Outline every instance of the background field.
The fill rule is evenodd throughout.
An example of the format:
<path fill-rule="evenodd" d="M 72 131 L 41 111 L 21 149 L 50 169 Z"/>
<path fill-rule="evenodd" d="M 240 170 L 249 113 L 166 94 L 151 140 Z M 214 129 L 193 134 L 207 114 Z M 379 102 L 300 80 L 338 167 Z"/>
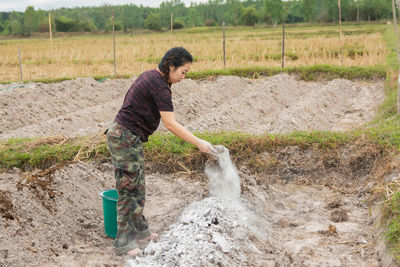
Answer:
<path fill-rule="evenodd" d="M 19 80 L 18 46 L 22 49 L 23 80 L 52 79 L 112 75 L 114 71 L 112 35 L 89 35 L 54 37 L 52 50 L 48 38 L 13 39 L 0 41 L 0 64 L 1 68 L 0 77 L 1 83 Z M 339 30 L 337 26 L 313 26 L 291 25 L 286 30 L 286 47 L 285 66 L 310 66 L 320 64 L 325 64 L 341 66 L 371 66 L 384 64 L 386 57 L 386 45 L 381 38 L 386 26 L 382 24 L 371 24 L 369 25 L 347 25 L 343 27 L 343 36 L 339 39 Z M 132 35 L 119 33 L 116 37 L 116 53 L 117 73 L 124 75 L 133 75 L 155 67 L 167 49 L 174 46 L 184 46 L 193 54 L 195 61 L 191 71 L 215 70 L 223 68 L 222 37 L 222 28 L 195 28 L 177 31 L 172 34 L 170 32 L 160 33 L 137 32 Z M 226 68 L 262 67 L 281 66 L 282 32 L 281 26 L 275 27 L 226 27 Z"/>

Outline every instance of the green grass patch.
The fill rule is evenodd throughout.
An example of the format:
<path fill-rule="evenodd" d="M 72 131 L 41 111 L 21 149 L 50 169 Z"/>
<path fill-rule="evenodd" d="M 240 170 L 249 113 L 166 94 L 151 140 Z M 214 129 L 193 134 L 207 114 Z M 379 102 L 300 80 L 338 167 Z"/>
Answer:
<path fill-rule="evenodd" d="M 386 95 L 385 100 L 379 108 L 378 114 L 374 120 L 366 125 L 369 130 L 371 135 L 380 143 L 385 143 L 400 150 L 400 116 L 397 112 L 396 101 L 397 103 L 397 81 L 399 65 L 397 61 L 397 55 L 396 51 L 392 49 L 388 49 L 387 54 L 386 67 L 387 73 L 385 81 L 385 93 Z M 383 36 L 388 48 L 393 47 L 395 44 L 396 37 L 394 33 L 393 26 L 387 26 Z"/>
<path fill-rule="evenodd" d="M 0 142 L 0 169 L 11 169 L 14 167 L 20 168 L 24 171 L 29 171 L 35 169 L 44 169 L 61 162 L 84 159 L 98 158 L 106 156 L 110 156 L 107 145 L 103 136 L 89 136 L 91 137 L 73 138 L 58 137 L 40 138 L 28 138 L 10 139 L 4 142 Z"/>
<path fill-rule="evenodd" d="M 68 80 L 72 80 L 78 78 L 76 77 L 61 77 L 60 78 L 56 78 L 48 79 L 46 78 L 36 79 L 31 82 L 38 83 L 56 83 Z M 24 83 L 30 82 L 28 81 L 24 81 Z"/>
<path fill-rule="evenodd" d="M 391 70 L 399 70 L 399 64 L 397 60 L 397 53 L 395 49 L 397 48 L 396 43 L 397 39 L 394 31 L 393 26 L 387 26 L 384 32 L 383 37 L 387 47 L 387 54 L 386 61 L 387 67 Z"/>
<path fill-rule="evenodd" d="M 264 56 L 265 60 L 281 60 L 282 58 L 282 53 L 277 53 L 275 54 L 267 54 Z M 291 60 L 297 60 L 298 58 L 298 54 L 294 52 L 288 52 L 284 54 L 285 58 L 289 58 Z M 257 59 L 256 61 L 258 61 Z"/>
<path fill-rule="evenodd" d="M 285 24 L 285 30 L 287 35 L 296 39 L 301 39 L 313 37 L 332 37 L 340 35 L 337 23 L 316 24 L 304 23 L 296 23 L 294 24 Z M 243 39 L 258 38 L 264 38 L 266 33 L 272 39 L 279 38 L 282 33 L 282 25 L 273 26 L 271 25 L 256 25 L 251 27 L 243 26 L 226 26 L 225 30 L 228 35 L 243 35 Z M 342 30 L 344 35 L 354 35 L 363 34 L 380 33 L 385 26 L 385 23 L 366 23 L 362 24 L 354 23 L 342 23 Z M 220 25 L 213 27 L 201 27 L 180 29 L 174 32 L 181 34 L 187 33 L 192 34 L 208 34 L 206 33 L 216 34 L 221 33 L 223 29 Z M 165 34 L 169 34 L 167 31 Z"/>
<path fill-rule="evenodd" d="M 289 29 L 284 31 L 287 38 L 294 39 L 322 38 L 332 38 L 339 37 L 339 31 L 338 26 L 334 28 L 317 30 L 304 30 L 304 31 L 294 28 L 293 30 Z M 263 40 L 280 40 L 282 37 L 282 31 L 276 31 L 274 32 L 251 34 L 245 36 L 240 40 L 250 40 L 254 38 L 259 38 Z M 358 35 L 363 35 L 377 33 L 383 32 L 382 31 L 383 26 L 375 28 L 355 29 L 342 30 L 342 35 L 349 35 L 353 36 Z"/>
<path fill-rule="evenodd" d="M 9 169 L 15 167 L 25 170 L 30 170 L 38 168 L 43 169 L 52 166 L 52 165 L 63 161 L 70 160 L 77 154 L 80 148 L 79 144 L 72 143 L 58 144 L 47 143 L 39 142 L 39 145 L 35 145 L 36 139 L 10 139 L 6 142 L 0 144 L 0 169 Z"/>
<path fill-rule="evenodd" d="M 198 79 L 211 78 L 216 76 L 229 75 L 252 78 L 258 78 L 264 76 L 272 76 L 281 73 L 286 73 L 295 75 L 300 79 L 307 81 L 313 81 L 323 79 L 331 80 L 338 78 L 348 79 L 352 80 L 359 79 L 367 80 L 384 79 L 386 78 L 386 71 L 384 66 L 375 66 L 361 67 L 355 66 L 347 67 L 328 65 L 315 65 L 313 66 L 305 66 L 281 68 L 282 67 L 259 67 L 237 68 L 231 68 L 219 70 L 211 70 L 196 72 L 189 72 L 186 77 L 193 79 Z M 97 75 L 92 77 L 98 81 L 100 80 L 104 80 L 104 78 L 121 79 L 126 79 L 131 78 L 134 74 L 118 74 L 116 75 Z M 36 79 L 31 82 L 44 83 L 54 83 L 86 77 L 60 77 L 62 78 L 46 79 Z M 295 53 L 289 54 L 285 55 L 293 60 L 297 59 Z M 4 82 L 4 84 L 8 84 L 12 82 Z M 281 54 L 277 57 L 281 58 Z M 24 81 L 26 84 L 28 81 Z"/>
<path fill-rule="evenodd" d="M 109 153 L 104 134 L 90 137 L 70 139 L 59 137 L 36 139 L 27 138 L 17 139 L 11 139 L 5 142 L 0 142 L 0 169 L 11 169 L 16 166 L 24 171 L 47 168 L 52 165 L 66 161 L 80 160 L 108 157 Z M 220 144 L 226 146 L 231 152 L 232 158 L 245 162 L 250 159 L 256 154 L 262 153 L 274 147 L 297 146 L 304 148 L 311 146 L 317 146 L 321 148 L 332 148 L 351 143 L 362 136 L 358 133 L 338 133 L 318 131 L 312 132 L 298 132 L 285 135 L 253 135 L 237 132 L 203 133 L 196 135 L 214 144 Z M 202 168 L 207 157 L 192 145 L 171 134 L 158 133 L 151 136 L 148 142 L 144 146 L 147 162 L 160 165 L 164 171 L 171 171 L 179 169 L 180 162 L 194 169 Z"/>
<path fill-rule="evenodd" d="M 383 211 L 384 224 L 386 228 L 385 235 L 386 239 L 388 242 L 390 247 L 394 253 L 395 259 L 396 257 L 397 262 L 400 262 L 400 192 L 396 192 L 394 196 L 385 203 Z"/>
<path fill-rule="evenodd" d="M 130 74 L 118 74 L 116 75 L 100 75 L 81 77 L 64 77 L 48 79 L 45 78 L 41 79 L 36 79 L 32 81 L 27 81 L 29 80 L 22 81 L 25 83 L 33 82 L 34 83 L 47 83 L 45 84 L 54 83 L 58 83 L 63 81 L 72 80 L 80 78 L 93 78 L 98 81 L 103 81 L 110 78 L 113 79 L 128 79 L 132 77 L 134 75 Z M 10 81 L 8 82 L 0 82 L 2 84 L 10 84 L 18 81 Z"/>
<path fill-rule="evenodd" d="M 386 79 L 386 69 L 382 66 L 360 67 L 355 66 L 347 67 L 324 65 L 316 65 L 312 66 L 288 67 L 287 68 L 273 67 L 260 67 L 238 68 L 234 68 L 219 70 L 212 70 L 197 72 L 189 72 L 186 78 L 199 79 L 222 75 L 232 75 L 244 77 L 255 78 L 262 76 L 272 76 L 283 72 L 285 73 L 297 75 L 301 79 L 308 81 L 323 79 L 333 79 L 337 78 L 354 79 L 368 79 L 366 80 L 382 79 Z"/>

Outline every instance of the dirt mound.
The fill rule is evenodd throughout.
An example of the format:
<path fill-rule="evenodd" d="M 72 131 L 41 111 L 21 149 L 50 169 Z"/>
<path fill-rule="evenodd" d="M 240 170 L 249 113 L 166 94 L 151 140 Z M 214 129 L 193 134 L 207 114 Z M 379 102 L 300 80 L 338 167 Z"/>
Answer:
<path fill-rule="evenodd" d="M 374 116 L 376 108 L 384 100 L 383 82 L 372 84 L 365 84 L 343 80 L 335 80 L 325 83 L 297 81 L 292 77 L 281 73 L 266 80 L 256 80 L 242 79 L 235 77 L 222 77 L 213 82 L 211 95 L 208 83 L 196 85 L 189 81 L 185 81 L 177 85 L 177 92 L 176 109 L 181 116 L 177 116 L 189 129 L 197 131 L 218 131 L 222 130 L 231 131 L 239 131 L 258 134 L 263 133 L 284 133 L 301 130 L 349 130 L 369 120 Z M 194 87 L 194 90 L 183 90 L 185 95 L 181 95 L 179 89 L 186 86 Z M 234 83 L 226 82 L 233 79 Z M 180 114 L 180 108 L 185 112 Z M 192 114 L 190 118 L 185 114 Z"/>
<path fill-rule="evenodd" d="M 230 76 L 223 76 L 214 80 L 194 81 L 189 79 L 173 86 L 173 98 L 177 120 L 193 131 L 239 131 L 251 133 L 285 133 L 296 130 L 349 130 L 373 118 L 378 105 L 384 100 L 383 82 L 369 83 L 344 80 L 334 80 L 326 83 L 297 81 L 292 77 L 285 74 L 280 74 L 270 78 L 254 80 Z M 17 88 L 6 91 L 0 91 L 0 139 L 7 139 L 11 137 L 27 137 L 61 135 L 71 136 L 93 134 L 105 129 L 114 118 L 123 101 L 124 96 L 134 79 L 108 81 L 101 83 L 89 78 L 50 84 L 32 84 L 25 88 Z M 159 130 L 166 130 L 162 125 Z"/>
<path fill-rule="evenodd" d="M 120 107 L 124 95 L 132 83 L 133 79 L 109 81 L 102 83 L 98 82 L 92 78 L 84 78 L 51 84 L 30 84 L 26 87 L 4 91 L 0 91 L 0 118 L 1 126 L 0 128 L 2 139 L 12 137 L 24 137 L 60 135 L 60 134 L 71 135 L 83 135 L 97 132 L 105 126 L 105 122 L 113 120 L 116 110 Z"/>
<path fill-rule="evenodd" d="M 315 188 L 308 186 L 289 185 L 283 186 L 272 185 L 265 191 L 254 188 L 251 193 L 257 197 L 251 198 L 253 202 L 250 206 L 244 201 L 240 203 L 232 203 L 219 199 L 209 198 L 193 203 L 185 209 L 176 222 L 162 236 L 161 240 L 150 244 L 144 251 L 144 257 L 129 261 L 130 266 L 211 266 L 286 266 L 380 266 L 383 257 L 382 248 L 378 248 L 374 232 L 373 220 L 368 214 L 368 210 L 360 208 L 357 197 L 344 196 L 325 188 Z M 323 207 L 328 199 L 335 196 L 340 196 L 351 217 L 345 222 L 336 222 L 331 220 L 329 215 L 330 211 Z M 245 223 L 242 218 L 248 218 Z"/>

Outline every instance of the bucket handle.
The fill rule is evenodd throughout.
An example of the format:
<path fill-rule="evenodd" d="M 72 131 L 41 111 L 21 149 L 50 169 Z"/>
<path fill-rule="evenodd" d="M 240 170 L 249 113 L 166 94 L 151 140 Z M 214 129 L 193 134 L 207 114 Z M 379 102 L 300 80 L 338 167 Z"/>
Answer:
<path fill-rule="evenodd" d="M 118 198 L 109 197 L 104 195 L 103 193 L 110 190 L 114 190 L 112 189 L 107 189 L 100 191 L 99 194 L 102 198 L 105 198 L 111 200 L 118 200 Z"/>

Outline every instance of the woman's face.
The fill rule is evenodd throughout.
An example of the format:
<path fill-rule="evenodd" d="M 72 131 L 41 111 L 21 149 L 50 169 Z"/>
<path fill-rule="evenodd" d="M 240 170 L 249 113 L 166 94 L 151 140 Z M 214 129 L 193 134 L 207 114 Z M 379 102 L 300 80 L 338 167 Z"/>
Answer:
<path fill-rule="evenodd" d="M 191 66 L 191 63 L 187 63 L 177 68 L 170 66 L 169 81 L 171 83 L 177 83 L 184 79 Z"/>

